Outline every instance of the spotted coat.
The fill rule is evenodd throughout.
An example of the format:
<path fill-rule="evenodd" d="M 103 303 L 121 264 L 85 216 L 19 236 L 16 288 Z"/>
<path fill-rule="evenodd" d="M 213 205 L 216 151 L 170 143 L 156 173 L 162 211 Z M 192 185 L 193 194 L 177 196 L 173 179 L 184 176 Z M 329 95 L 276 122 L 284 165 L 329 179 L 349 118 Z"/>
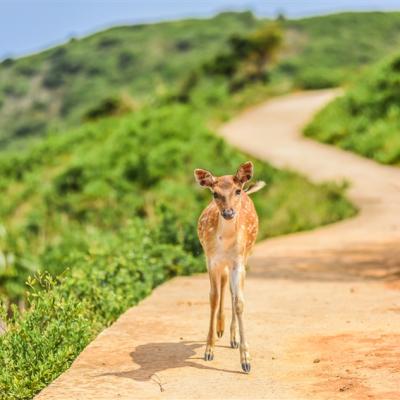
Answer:
<path fill-rule="evenodd" d="M 255 243 L 258 231 L 258 218 L 252 199 L 242 190 L 240 204 L 237 210 L 239 216 L 231 222 L 224 221 L 220 215 L 219 209 L 213 201 L 206 207 L 200 216 L 198 223 L 198 234 L 200 241 L 208 259 L 212 259 L 220 253 L 221 258 L 225 254 L 227 258 L 234 258 L 238 256 L 246 263 L 248 257 Z"/>

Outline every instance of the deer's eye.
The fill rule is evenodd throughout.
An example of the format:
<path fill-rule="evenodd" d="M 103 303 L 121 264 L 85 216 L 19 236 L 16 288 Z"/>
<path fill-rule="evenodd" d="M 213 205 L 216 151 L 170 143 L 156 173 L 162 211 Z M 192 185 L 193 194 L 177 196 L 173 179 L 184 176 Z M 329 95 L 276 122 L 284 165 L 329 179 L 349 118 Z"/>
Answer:
<path fill-rule="evenodd" d="M 240 195 L 241 193 L 241 189 L 237 189 L 235 192 L 236 195 Z"/>
<path fill-rule="evenodd" d="M 213 196 L 215 199 L 219 198 L 219 194 L 215 192 L 213 192 Z"/>

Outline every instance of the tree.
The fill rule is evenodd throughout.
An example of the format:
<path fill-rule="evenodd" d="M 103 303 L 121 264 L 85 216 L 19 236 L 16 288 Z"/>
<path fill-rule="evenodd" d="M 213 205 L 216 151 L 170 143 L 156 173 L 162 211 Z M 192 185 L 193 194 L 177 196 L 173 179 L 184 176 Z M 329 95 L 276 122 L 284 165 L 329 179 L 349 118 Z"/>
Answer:
<path fill-rule="evenodd" d="M 249 37 L 251 51 L 248 56 L 249 62 L 254 64 L 256 74 L 260 76 L 264 74 L 266 67 L 273 62 L 282 43 L 283 36 L 281 30 L 277 24 L 268 24 Z"/>
<path fill-rule="evenodd" d="M 218 75 L 223 76 L 230 81 L 231 90 L 235 91 L 241 88 L 250 82 L 259 81 L 265 81 L 267 78 L 267 70 L 274 60 L 277 53 L 281 45 L 283 36 L 279 24 L 275 23 L 268 23 L 252 34 L 245 36 L 233 35 L 229 40 L 229 51 L 225 53 L 216 55 L 210 62 L 206 63 L 203 67 L 204 72 L 210 75 Z"/>

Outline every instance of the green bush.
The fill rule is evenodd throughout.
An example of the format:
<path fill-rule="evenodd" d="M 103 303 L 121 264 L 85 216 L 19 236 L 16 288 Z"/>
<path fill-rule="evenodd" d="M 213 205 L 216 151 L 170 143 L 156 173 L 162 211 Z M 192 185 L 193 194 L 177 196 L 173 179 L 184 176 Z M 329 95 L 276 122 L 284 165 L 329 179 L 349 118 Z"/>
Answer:
<path fill-rule="evenodd" d="M 30 288 L 28 299 L 29 311 L 21 313 L 14 309 L 14 317 L 9 319 L 4 312 L 2 318 L 7 321 L 7 333 L 0 337 L 0 399 L 29 399 L 64 371 L 89 342 L 105 327 L 115 320 L 125 309 L 137 303 L 140 299 L 149 294 L 154 286 L 175 275 L 191 273 L 204 270 L 204 264 L 201 257 L 193 257 L 177 245 L 166 244 L 156 230 L 149 231 L 140 220 L 132 220 L 118 235 L 110 234 L 105 236 L 93 235 L 85 240 L 83 249 L 75 252 L 70 262 L 71 269 L 56 279 L 47 274 L 39 274 L 27 281 Z"/>
<path fill-rule="evenodd" d="M 347 91 L 345 95 L 336 99 L 320 112 L 310 124 L 305 128 L 305 134 L 320 141 L 337 145 L 347 150 L 353 151 L 382 163 L 400 165 L 400 55 L 385 61 L 365 72 L 355 84 Z"/>
<path fill-rule="evenodd" d="M 314 90 L 335 87 L 340 86 L 345 79 L 344 74 L 339 71 L 332 71 L 331 69 L 305 68 L 300 72 L 298 73 L 294 80 L 294 85 L 302 89 L 310 90 Z"/>
<path fill-rule="evenodd" d="M 20 98 L 27 94 L 28 90 L 28 85 L 26 81 L 22 80 L 18 80 L 17 82 L 10 82 L 6 83 L 3 87 L 3 91 L 6 96 L 9 96 L 15 98 Z"/>
<path fill-rule="evenodd" d="M 230 90 L 234 92 L 244 88 L 248 84 L 256 82 L 265 82 L 273 60 L 282 43 L 283 35 L 279 25 L 269 23 L 262 26 L 254 32 L 245 36 L 233 35 L 228 39 L 228 50 L 220 53 L 213 59 L 205 63 L 203 67 L 204 73 L 208 76 L 223 76 L 229 83 Z"/>
<path fill-rule="evenodd" d="M 92 108 L 91 108 L 84 113 L 83 118 L 85 120 L 94 120 L 99 118 L 104 117 L 115 115 L 123 114 L 127 112 L 132 111 L 132 104 L 128 103 L 127 99 L 117 96 L 113 96 L 111 97 L 107 97 L 103 99 L 97 104 Z"/>

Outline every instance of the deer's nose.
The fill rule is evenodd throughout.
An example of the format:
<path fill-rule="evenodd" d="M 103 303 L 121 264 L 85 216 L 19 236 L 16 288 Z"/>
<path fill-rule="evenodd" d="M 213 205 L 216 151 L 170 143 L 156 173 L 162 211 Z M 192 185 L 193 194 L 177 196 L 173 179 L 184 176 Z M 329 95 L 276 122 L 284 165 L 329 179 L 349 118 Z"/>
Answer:
<path fill-rule="evenodd" d="M 232 219 L 235 215 L 235 211 L 231 208 L 227 209 L 224 209 L 222 212 L 223 219 L 224 218 L 228 220 Z"/>

